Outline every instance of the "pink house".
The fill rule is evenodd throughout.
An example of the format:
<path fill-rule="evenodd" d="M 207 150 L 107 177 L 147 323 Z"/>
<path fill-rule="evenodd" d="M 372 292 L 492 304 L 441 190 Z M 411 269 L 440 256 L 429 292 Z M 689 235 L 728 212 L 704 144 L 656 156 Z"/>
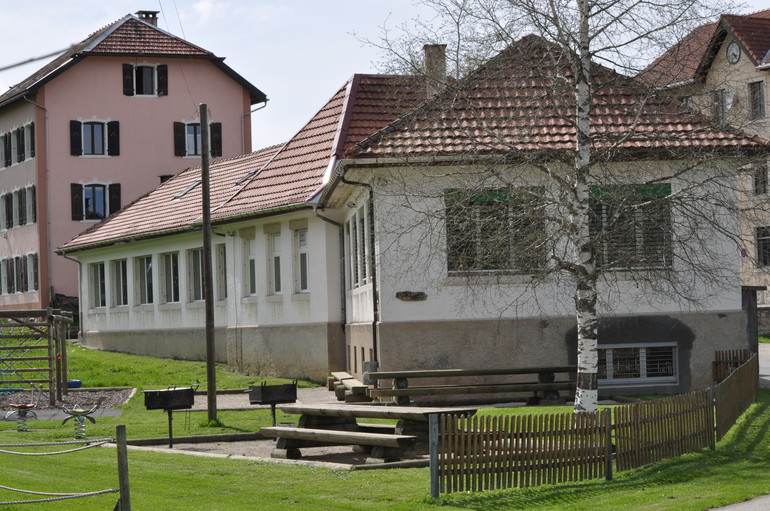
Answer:
<path fill-rule="evenodd" d="M 158 28 L 156 11 L 139 11 L 100 29 L 0 96 L 0 309 L 46 308 L 59 296 L 79 296 L 76 262 L 52 255 L 54 249 L 151 190 L 173 174 L 199 163 L 201 147 L 199 103 L 206 103 L 209 109 L 210 149 L 212 158 L 233 156 L 251 151 L 251 106 L 267 101 L 266 96 L 212 53 Z"/>

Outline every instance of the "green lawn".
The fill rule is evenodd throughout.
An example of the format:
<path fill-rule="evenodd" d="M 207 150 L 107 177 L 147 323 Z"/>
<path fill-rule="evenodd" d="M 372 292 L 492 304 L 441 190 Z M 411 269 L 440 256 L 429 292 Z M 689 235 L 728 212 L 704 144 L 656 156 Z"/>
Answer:
<path fill-rule="evenodd" d="M 225 511 L 259 509 L 402 510 L 447 509 L 488 510 L 517 509 L 540 510 L 628 510 L 703 510 L 770 492 L 770 391 L 762 390 L 758 400 L 714 451 L 707 450 L 631 471 L 616 474 L 612 482 L 602 480 L 525 489 L 444 496 L 436 503 L 429 498 L 429 469 L 400 469 L 353 472 L 229 459 L 217 459 L 129 450 L 129 459 L 133 510 L 188 510 Z M 18 457 L 0 453 L 3 468 L 0 485 L 58 492 L 96 490 L 118 486 L 114 449 L 101 448 L 53 457 Z M 95 380 L 108 387 L 134 383 L 144 389 L 174 383 L 186 384 L 197 379 L 203 384 L 204 364 L 128 356 L 73 348 L 71 358 L 73 375 L 91 386 Z M 114 434 L 115 424 L 126 423 L 129 438 L 167 435 L 167 425 L 163 412 L 145 410 L 140 394 L 127 405 L 121 418 L 100 418 L 96 425 L 88 424 L 88 435 Z M 254 410 L 246 412 L 220 412 L 223 428 L 202 427 L 205 412 L 187 425 L 175 415 L 175 435 L 233 431 L 254 431 L 270 421 L 268 412 Z M 43 431 L 17 434 L 12 423 L 0 422 L 0 443 L 66 438 L 72 434 L 71 423 L 63 425 L 49 421 L 35 421 L 29 426 Z M 19 507 L 39 511 L 74 509 L 86 511 L 112 509 L 117 496 L 106 495 L 74 501 Z M 220 367 L 217 378 L 221 387 L 240 388 L 259 382 L 262 378 L 240 376 Z M 18 495 L 0 490 L 0 502 L 19 499 Z M 500 413 L 498 408 L 481 413 Z"/>

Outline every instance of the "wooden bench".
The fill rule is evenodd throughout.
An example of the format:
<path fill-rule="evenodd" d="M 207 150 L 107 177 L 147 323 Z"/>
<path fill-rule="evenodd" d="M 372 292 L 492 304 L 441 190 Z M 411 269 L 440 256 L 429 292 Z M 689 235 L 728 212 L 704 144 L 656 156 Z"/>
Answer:
<path fill-rule="evenodd" d="M 367 402 L 372 400 L 366 393 L 368 386 L 355 378 L 347 372 L 332 372 L 330 377 L 327 380 L 327 387 L 330 391 L 334 391 L 338 401 L 353 402 Z"/>
<path fill-rule="evenodd" d="M 367 388 L 367 395 L 372 398 L 391 398 L 395 404 L 404 406 L 409 404 L 412 396 L 437 396 L 512 393 L 534 393 L 533 397 L 527 401 L 531 404 L 539 403 L 543 399 L 553 400 L 559 398 L 559 391 L 574 391 L 576 387 L 574 380 L 556 381 L 555 373 L 577 373 L 577 366 L 566 366 L 490 369 L 458 369 L 412 370 L 367 373 L 368 380 L 393 380 L 392 388 Z M 498 377 L 516 375 L 537 375 L 537 382 L 524 382 L 469 384 L 457 383 L 452 380 L 471 377 Z M 414 386 L 410 384 L 410 380 L 425 378 L 442 378 L 452 383 Z"/>
<path fill-rule="evenodd" d="M 283 413 L 301 415 L 295 427 L 267 427 L 259 429 L 264 435 L 279 439 L 270 457 L 295 459 L 301 457 L 301 448 L 331 445 L 352 445 L 369 453 L 366 463 L 386 463 L 400 460 L 411 452 L 427 452 L 428 435 L 428 419 L 431 414 L 454 413 L 461 415 L 473 415 L 477 409 L 464 407 L 413 407 L 383 406 L 370 404 L 320 403 L 316 404 L 288 404 L 279 407 Z M 366 424 L 356 422 L 359 418 L 396 420 L 398 424 Z"/>

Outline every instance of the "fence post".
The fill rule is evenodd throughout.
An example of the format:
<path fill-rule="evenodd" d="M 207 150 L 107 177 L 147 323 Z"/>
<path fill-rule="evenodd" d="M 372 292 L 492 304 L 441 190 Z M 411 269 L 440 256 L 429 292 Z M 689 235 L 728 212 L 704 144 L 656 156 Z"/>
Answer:
<path fill-rule="evenodd" d="M 439 414 L 429 414 L 429 449 L 430 471 L 430 492 L 433 499 L 439 499 Z"/>
<path fill-rule="evenodd" d="M 613 428 L 612 413 L 610 409 L 606 409 L 604 412 L 604 418 L 602 422 L 606 430 L 607 451 L 606 454 L 606 480 L 610 482 L 613 478 L 613 463 L 614 451 L 612 439 L 613 437 Z"/>
<path fill-rule="evenodd" d="M 119 502 L 119 511 L 131 511 L 130 494 L 128 470 L 128 462 L 126 436 L 126 429 L 125 425 L 116 425 L 117 449 L 118 471 L 120 495 Z"/>
<path fill-rule="evenodd" d="M 718 434 L 718 430 L 716 422 L 716 408 L 718 405 L 716 398 L 716 394 L 715 387 L 708 387 L 707 390 L 708 414 L 708 420 L 713 432 L 710 437 L 710 448 L 713 452 L 716 448 L 716 437 Z"/>

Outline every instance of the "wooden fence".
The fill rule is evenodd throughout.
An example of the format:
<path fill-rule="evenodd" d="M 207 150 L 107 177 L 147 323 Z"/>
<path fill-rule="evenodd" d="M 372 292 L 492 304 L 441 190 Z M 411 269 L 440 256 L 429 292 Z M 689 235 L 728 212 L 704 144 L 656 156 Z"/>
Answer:
<path fill-rule="evenodd" d="M 431 494 L 435 499 L 442 493 L 523 487 L 604 477 L 611 480 L 614 457 L 616 470 L 626 470 L 709 447 L 713 449 L 726 432 L 757 397 L 758 373 L 758 357 L 754 356 L 735 370 L 716 387 L 655 401 L 601 410 L 595 414 L 581 414 L 567 413 L 536 415 L 466 417 L 445 415 L 431 417 Z"/>
<path fill-rule="evenodd" d="M 754 355 L 751 359 L 735 370 L 723 381 L 714 388 L 716 417 L 716 439 L 720 441 L 736 421 L 757 398 L 758 388 L 759 366 L 758 356 Z"/>
<path fill-rule="evenodd" d="M 714 446 L 714 421 L 711 391 L 710 389 L 664 399 L 613 408 L 613 420 L 616 467 L 618 471 L 627 470 L 676 456 Z"/>
<path fill-rule="evenodd" d="M 735 370 L 750 359 L 751 355 L 748 349 L 734 349 L 730 350 L 716 351 L 714 360 L 712 363 L 712 374 L 714 381 L 718 383 L 724 380 Z"/>

